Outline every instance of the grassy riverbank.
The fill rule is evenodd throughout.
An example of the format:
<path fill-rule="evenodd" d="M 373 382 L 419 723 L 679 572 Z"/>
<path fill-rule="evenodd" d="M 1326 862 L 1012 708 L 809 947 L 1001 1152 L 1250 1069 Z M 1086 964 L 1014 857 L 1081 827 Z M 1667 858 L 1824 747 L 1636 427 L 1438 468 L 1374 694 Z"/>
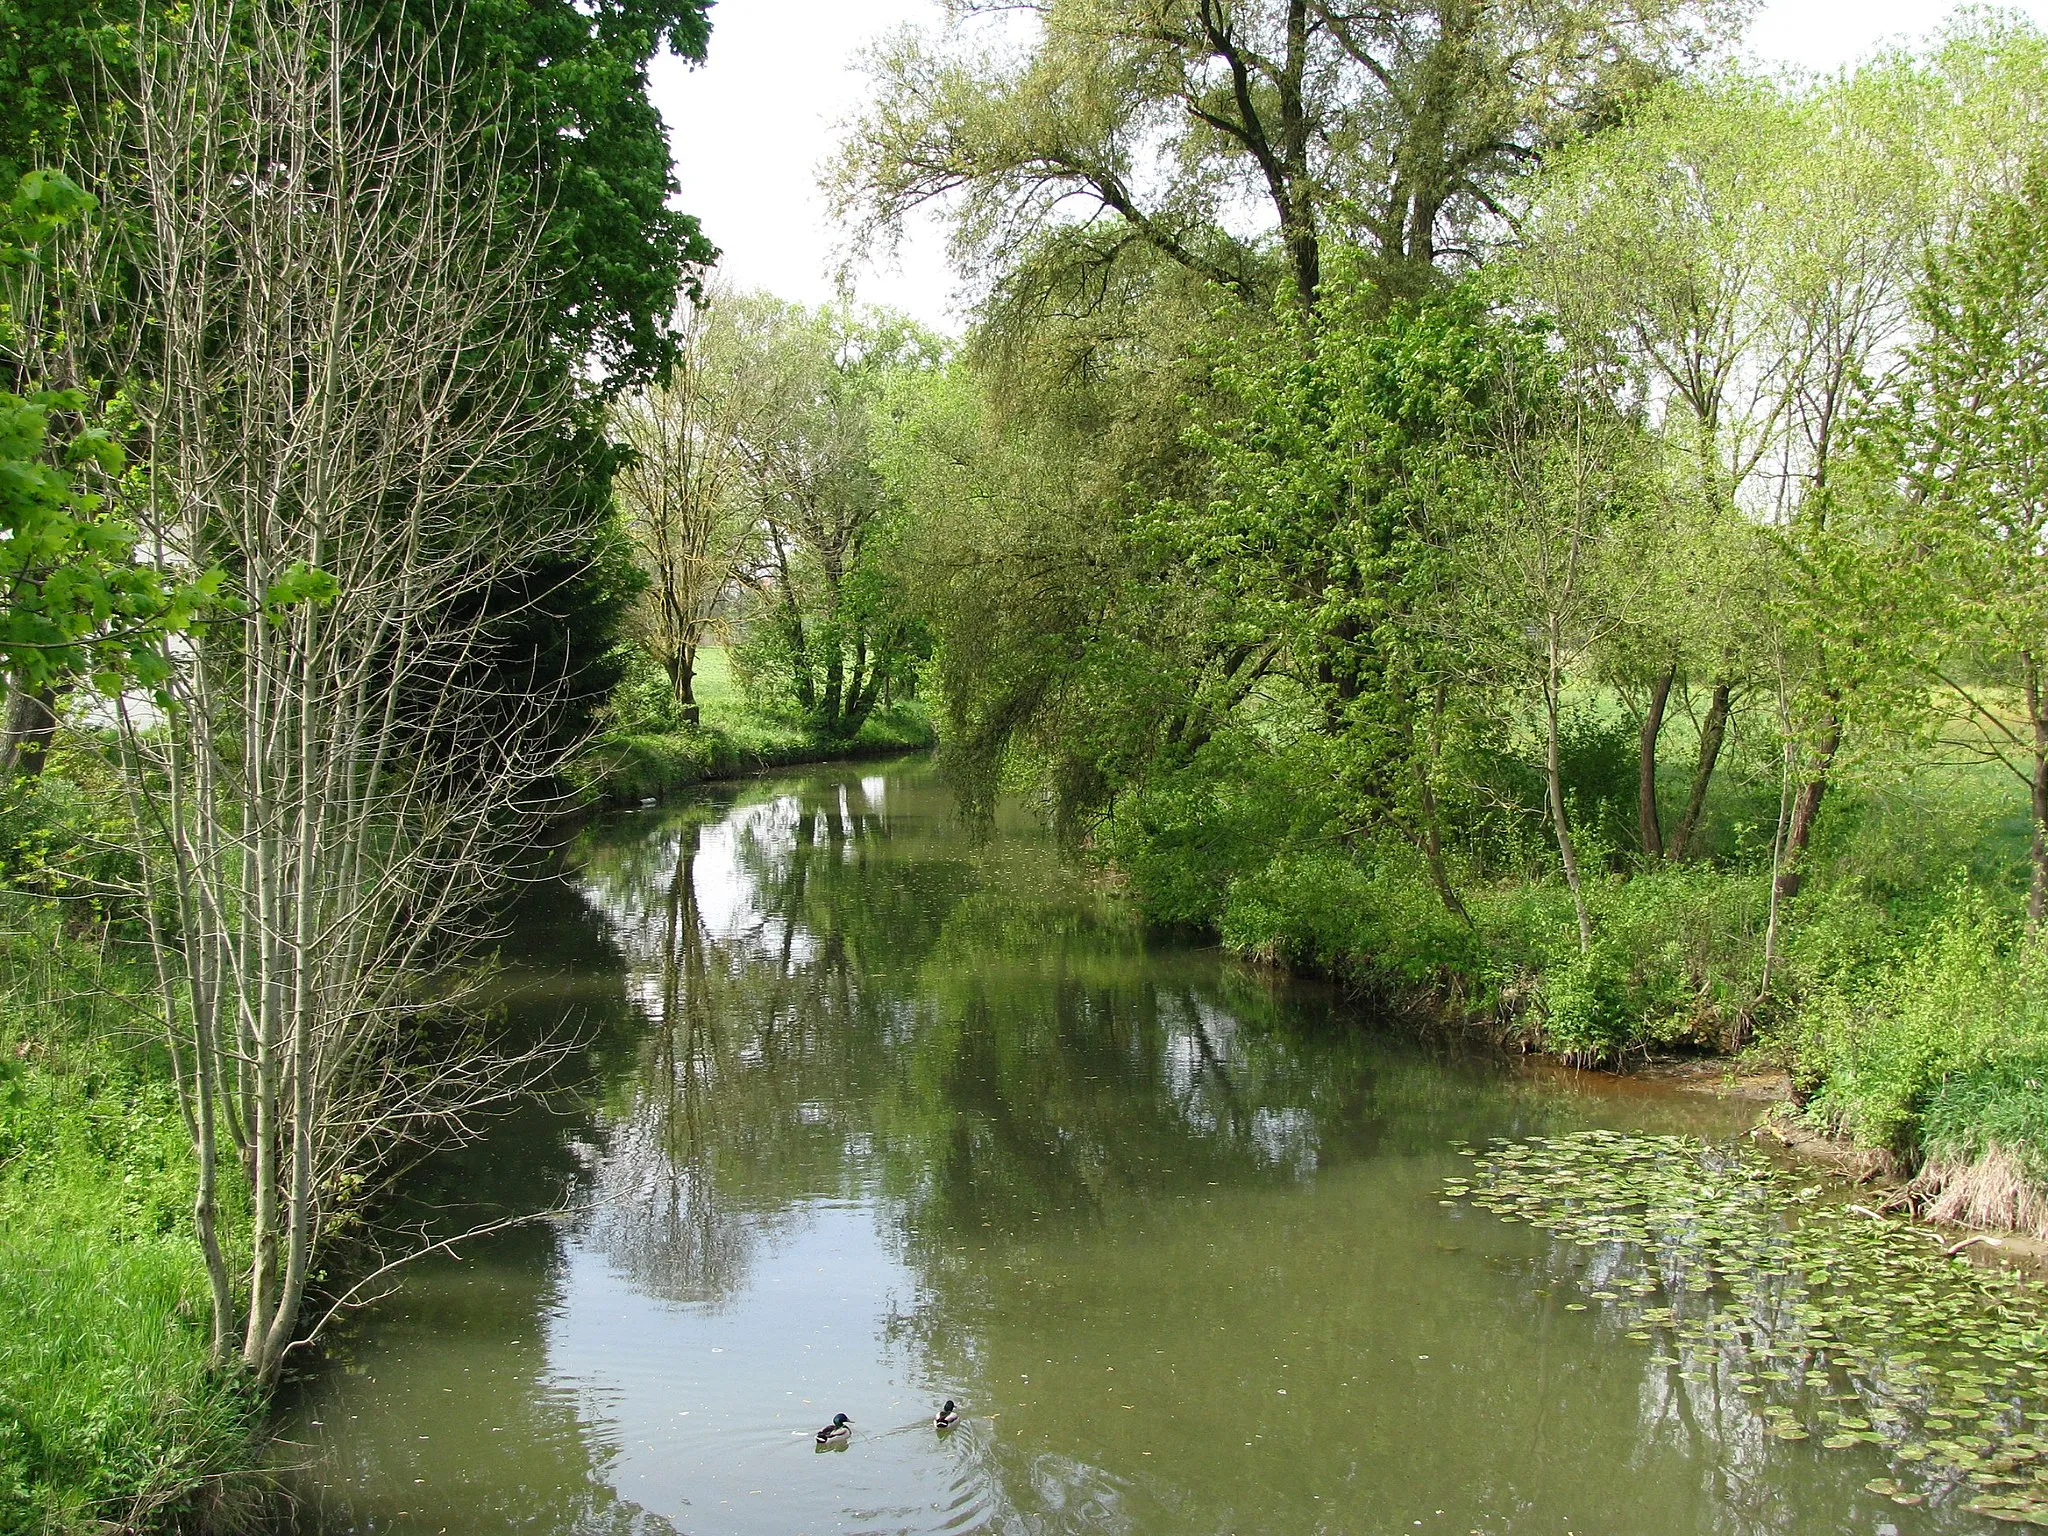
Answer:
<path fill-rule="evenodd" d="M 75 825 L 80 798 L 59 774 L 3 813 L 12 887 L 0 901 L 0 1300 L 0 1529 L 49 1535 L 165 1525 L 218 1496 L 223 1477 L 252 1463 L 258 1417 L 255 1407 L 206 1368 L 208 1300 L 202 1259 L 189 1227 L 194 1162 L 154 1018 L 155 1003 L 146 973 L 123 955 L 122 933 L 83 901 L 49 899 L 82 846 Z"/>
<path fill-rule="evenodd" d="M 700 654 L 695 687 L 702 722 L 694 727 L 676 720 L 664 676 L 649 664 L 639 663 L 613 702 L 613 724 L 577 765 L 577 788 L 590 805 L 631 805 L 700 783 L 774 767 L 901 753 L 929 748 L 936 742 L 930 716 L 915 698 L 875 710 L 852 740 L 823 739 L 809 732 L 794 715 L 773 713 L 749 701 L 736 684 L 724 649 L 708 648 Z"/>
<path fill-rule="evenodd" d="M 1770 985 L 1764 986 L 1778 784 L 1760 744 L 1736 755 L 1708 802 L 1702 857 L 1681 862 L 1645 860 L 1631 849 L 1635 811 L 1631 728 L 1591 700 L 1574 739 L 1574 813 L 1584 841 L 1591 942 L 1582 951 L 1573 904 L 1544 833 L 1539 786 L 1512 762 L 1462 766 L 1487 788 L 1465 811 L 1470 832 L 1445 849 L 1462 916 L 1442 899 L 1417 848 L 1394 837 L 1343 840 L 1344 807 L 1313 757 L 1242 740 L 1218 742 L 1186 769 L 1124 799 L 1099 842 L 1154 919 L 1204 928 L 1247 957 L 1336 975 L 1388 1007 L 1418 1006 L 1578 1064 L 1624 1067 L 1663 1053 L 1737 1055 L 1787 1072 L 1804 1122 L 1820 1132 L 1883 1151 L 1930 1215 L 2048 1235 L 2048 948 L 2023 927 L 2027 826 L 2008 779 L 1995 768 L 1872 763 L 1836 791 L 1820 826 L 1803 891 L 1780 909 Z M 1667 801 L 1683 799 L 1684 783 L 1662 785 Z"/>

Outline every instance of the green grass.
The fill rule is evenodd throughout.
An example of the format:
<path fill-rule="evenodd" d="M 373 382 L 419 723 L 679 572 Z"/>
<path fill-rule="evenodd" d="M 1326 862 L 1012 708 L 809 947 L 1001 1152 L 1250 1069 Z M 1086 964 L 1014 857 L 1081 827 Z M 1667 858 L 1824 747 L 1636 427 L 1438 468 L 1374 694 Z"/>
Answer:
<path fill-rule="evenodd" d="M 206 1368 L 208 1304 L 203 1264 L 189 1226 L 193 1159 L 165 1062 L 146 1032 L 149 1000 L 142 975 L 64 933 L 62 916 L 48 904 L 9 894 L 0 944 L 0 1348 L 0 1531 L 58 1534 L 170 1524 L 219 1492 L 221 1478 L 250 1464 L 257 1410 L 239 1391 Z"/>
<path fill-rule="evenodd" d="M 702 723 L 694 728 L 667 721 L 666 681 L 657 670 L 642 665 L 630 674 L 615 704 L 616 726 L 588 752 L 575 770 L 579 789 L 591 803 L 618 805 L 656 798 L 695 784 L 769 768 L 851 757 L 880 756 L 929 748 L 936 738 L 927 712 L 915 699 L 873 712 L 853 741 L 820 741 L 793 714 L 764 710 L 749 702 L 734 680 L 727 651 L 709 647 L 700 653 L 694 684 Z"/>

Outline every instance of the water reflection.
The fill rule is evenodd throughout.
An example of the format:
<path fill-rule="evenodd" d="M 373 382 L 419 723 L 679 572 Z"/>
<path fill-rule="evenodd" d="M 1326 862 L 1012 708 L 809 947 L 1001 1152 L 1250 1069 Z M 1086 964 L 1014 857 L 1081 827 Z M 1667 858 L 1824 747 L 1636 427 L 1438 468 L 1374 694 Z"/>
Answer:
<path fill-rule="evenodd" d="M 670 1522 L 681 1532 L 1089 1531 L 1804 1532 L 1955 1529 L 1952 1513 L 1897 1510 L 1859 1487 L 1877 1468 L 1766 1440 L 1738 1402 L 1680 1393 L 1598 1314 L 1569 1311 L 1541 1235 L 1437 1204 L 1454 1139 L 1528 1135 L 1595 1124 L 1703 1131 L 1736 1123 L 1725 1107 L 1601 1096 L 1372 1030 L 1322 988 L 1283 985 L 1141 932 L 1125 909 L 1018 821 L 971 841 L 928 771 L 915 767 L 753 785 L 589 830 L 573 852 L 580 916 L 552 909 L 532 926 L 538 949 L 579 934 L 577 952 L 530 957 L 615 998 L 580 1113 L 520 1121 L 442 1180 L 477 1201 L 558 1178 L 587 1214 L 431 1272 L 351 1337 L 364 1377 L 322 1377 L 306 1398 L 325 1450 L 323 1529 L 586 1531 L 593 1521 Z M 461 1497 L 428 1505 L 416 1433 L 453 1436 L 453 1460 L 435 1462 Z M 814 1455 L 809 1433 L 842 1408 L 860 1427 L 845 1455 Z M 928 1416 L 949 1395 L 969 1420 L 941 1442 Z M 489 1358 L 494 1371 L 481 1401 L 453 1381 Z M 497 1285 L 492 1309 L 463 1311 L 464 1287 Z"/>

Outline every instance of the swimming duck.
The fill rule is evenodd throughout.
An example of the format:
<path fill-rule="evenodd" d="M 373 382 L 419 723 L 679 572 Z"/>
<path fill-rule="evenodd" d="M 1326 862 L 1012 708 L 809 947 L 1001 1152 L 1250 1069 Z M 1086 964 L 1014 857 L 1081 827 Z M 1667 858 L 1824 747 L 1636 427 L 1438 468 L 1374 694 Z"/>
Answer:
<path fill-rule="evenodd" d="M 830 1424 L 816 1432 L 815 1443 L 821 1447 L 842 1444 L 850 1440 L 851 1422 L 845 1413 L 837 1413 Z"/>
<path fill-rule="evenodd" d="M 944 1431 L 953 1428 L 960 1422 L 961 1415 L 957 1412 L 954 1400 L 948 1399 L 934 1417 L 935 1430 Z"/>

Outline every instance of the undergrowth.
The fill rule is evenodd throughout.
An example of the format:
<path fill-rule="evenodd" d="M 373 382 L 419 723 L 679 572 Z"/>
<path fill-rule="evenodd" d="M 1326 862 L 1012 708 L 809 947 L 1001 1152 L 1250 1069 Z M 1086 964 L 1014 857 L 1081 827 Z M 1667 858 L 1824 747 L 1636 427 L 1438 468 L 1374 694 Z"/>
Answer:
<path fill-rule="evenodd" d="M 190 1228 L 194 1173 L 191 1149 L 153 1021 L 154 1000 L 141 967 L 126 960 L 104 912 L 64 888 L 71 786 L 55 779 L 3 809 L 11 890 L 0 894 L 0 1531 L 46 1535 L 173 1525 L 217 1501 L 222 1479 L 251 1465 L 258 1406 L 207 1366 L 209 1307 L 203 1260 Z"/>

